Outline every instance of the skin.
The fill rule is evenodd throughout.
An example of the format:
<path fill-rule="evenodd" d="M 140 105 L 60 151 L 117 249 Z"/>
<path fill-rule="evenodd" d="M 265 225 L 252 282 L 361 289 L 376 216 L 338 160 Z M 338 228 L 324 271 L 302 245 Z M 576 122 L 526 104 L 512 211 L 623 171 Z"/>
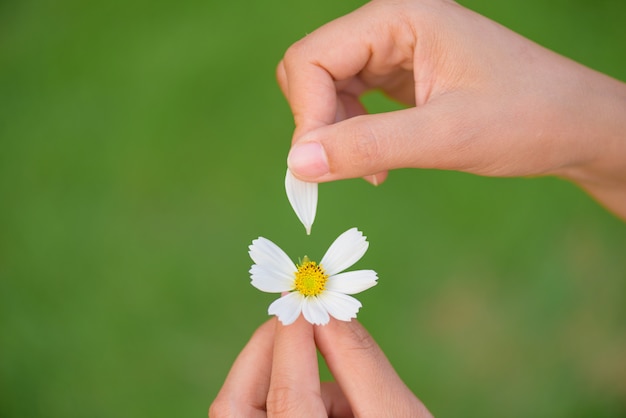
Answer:
<path fill-rule="evenodd" d="M 493 22 L 449 0 L 375 0 L 353 12 L 327 24 L 289 47 L 277 68 L 277 80 L 292 109 L 296 126 L 287 165 L 299 179 L 316 183 L 363 176 L 376 185 L 385 180 L 388 170 L 411 167 L 456 170 L 487 176 L 560 176 L 579 185 L 612 212 L 626 221 L 626 85 L 546 49 Z M 209 412 L 209 417 L 431 417 L 430 413 L 402 382 L 374 340 L 357 321 L 343 322 L 333 320 L 324 327 L 314 327 L 301 318 L 287 327 L 272 319 L 260 327 L 238 357 Z M 404 110 L 368 115 L 358 98 L 369 90 L 379 90 L 408 107 Z M 323 355 L 336 382 L 320 384 L 316 348 Z"/>
<path fill-rule="evenodd" d="M 326 326 L 312 326 L 301 317 L 293 324 L 285 326 L 275 319 L 269 320 L 256 331 L 233 365 L 222 388 L 209 410 L 209 418 L 234 417 L 393 417 L 432 418 L 431 414 L 401 380 L 377 344 L 360 323 L 355 320 L 344 322 L 332 319 Z M 335 378 L 335 382 L 320 382 L 317 359 L 318 348 Z"/>
<path fill-rule="evenodd" d="M 291 107 L 296 125 L 287 165 L 295 175 L 304 181 L 323 182 L 363 176 L 375 185 L 385 180 L 388 170 L 408 167 L 456 170 L 487 176 L 558 176 L 576 183 L 621 218 L 626 219 L 626 84 L 590 69 L 544 48 L 490 20 L 448 0 L 374 0 L 357 10 L 325 25 L 291 46 L 277 68 L 278 82 Z M 358 97 L 370 90 L 380 90 L 393 99 L 407 105 L 403 110 L 368 116 Z"/>

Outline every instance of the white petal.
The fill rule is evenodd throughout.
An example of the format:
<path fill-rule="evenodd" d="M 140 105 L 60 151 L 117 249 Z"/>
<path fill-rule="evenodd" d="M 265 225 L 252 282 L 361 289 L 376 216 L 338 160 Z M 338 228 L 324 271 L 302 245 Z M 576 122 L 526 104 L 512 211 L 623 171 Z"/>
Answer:
<path fill-rule="evenodd" d="M 349 321 L 357 316 L 357 313 L 362 305 L 358 300 L 351 296 L 340 293 L 326 290 L 327 291 L 317 297 L 318 299 L 330 315 L 339 320 L 345 321 Z"/>
<path fill-rule="evenodd" d="M 297 179 L 288 168 L 285 179 L 285 186 L 287 197 L 291 205 L 297 216 L 304 226 L 308 235 L 311 233 L 311 228 L 315 218 L 318 198 L 318 183 L 305 182 Z"/>
<path fill-rule="evenodd" d="M 337 274 L 329 277 L 326 286 L 326 290 L 348 294 L 355 294 L 361 292 L 370 288 L 377 284 L 377 273 L 373 270 L 358 270 Z"/>
<path fill-rule="evenodd" d="M 297 319 L 301 312 L 303 303 L 306 298 L 298 292 L 292 292 L 278 299 L 271 304 L 268 309 L 268 314 L 272 315 L 276 315 L 283 325 L 288 325 L 292 323 Z"/>
<path fill-rule="evenodd" d="M 355 228 L 352 228 L 340 235 L 331 245 L 322 259 L 320 263 L 324 268 L 327 275 L 333 275 L 342 271 L 348 268 L 358 261 L 366 252 L 369 244 L 363 234 Z"/>
<path fill-rule="evenodd" d="M 294 278 L 292 273 L 291 277 L 286 277 L 272 270 L 268 270 L 260 265 L 254 264 L 249 271 L 251 275 L 251 284 L 258 289 L 264 292 L 273 293 L 281 293 L 287 291 L 293 290 L 294 286 Z"/>
<path fill-rule="evenodd" d="M 283 250 L 271 241 L 262 237 L 257 238 L 259 239 L 253 240 L 252 245 L 249 246 L 249 254 L 253 261 L 264 270 L 275 274 L 284 279 L 294 279 L 294 275 L 297 270 L 295 265 Z"/>
<path fill-rule="evenodd" d="M 330 318 L 328 312 L 322 304 L 318 299 L 319 298 L 314 296 L 306 297 L 302 305 L 302 313 L 306 320 L 310 323 L 316 325 L 325 325 L 329 322 Z"/>

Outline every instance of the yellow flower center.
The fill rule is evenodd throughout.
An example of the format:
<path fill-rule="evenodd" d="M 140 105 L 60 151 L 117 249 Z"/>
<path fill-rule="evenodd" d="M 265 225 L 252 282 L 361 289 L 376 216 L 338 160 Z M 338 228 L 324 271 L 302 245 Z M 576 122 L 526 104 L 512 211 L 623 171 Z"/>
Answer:
<path fill-rule="evenodd" d="M 305 256 L 302 261 L 298 266 L 298 270 L 295 273 L 295 289 L 305 296 L 314 296 L 318 295 L 324 291 L 326 282 L 329 276 L 324 271 L 323 267 Z"/>

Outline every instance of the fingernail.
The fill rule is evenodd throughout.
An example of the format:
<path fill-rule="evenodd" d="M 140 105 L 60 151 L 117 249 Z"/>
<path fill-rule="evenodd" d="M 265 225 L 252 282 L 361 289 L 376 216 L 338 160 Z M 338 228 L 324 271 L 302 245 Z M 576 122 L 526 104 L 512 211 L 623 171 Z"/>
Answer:
<path fill-rule="evenodd" d="M 377 175 L 372 175 L 368 176 L 365 176 L 364 179 L 374 186 L 378 186 L 379 184 L 378 180 Z"/>
<path fill-rule="evenodd" d="M 325 151 L 321 144 L 317 142 L 306 142 L 294 145 L 291 149 L 288 156 L 287 163 L 290 170 L 294 173 L 306 178 L 317 178 L 329 172 L 329 165 Z"/>

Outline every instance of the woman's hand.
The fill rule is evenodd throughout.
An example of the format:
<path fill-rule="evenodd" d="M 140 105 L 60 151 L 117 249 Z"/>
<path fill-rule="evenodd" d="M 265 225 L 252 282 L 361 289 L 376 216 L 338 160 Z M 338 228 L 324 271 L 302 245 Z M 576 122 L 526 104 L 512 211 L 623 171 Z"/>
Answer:
<path fill-rule="evenodd" d="M 355 11 L 323 26 L 288 48 L 277 70 L 278 81 L 291 107 L 296 123 L 288 164 L 292 172 L 303 181 L 321 182 L 354 177 L 364 177 L 375 184 L 384 181 L 387 170 L 405 167 L 457 170 L 488 176 L 522 176 L 557 175 L 576 182 L 610 209 L 626 219 L 626 84 L 594 71 L 546 49 L 500 25 L 449 0 L 374 0 Z M 359 100 L 360 95 L 370 90 L 380 90 L 390 97 L 407 105 L 407 109 L 369 116 Z"/>
<path fill-rule="evenodd" d="M 431 417 L 430 413 L 404 384 L 379 347 L 365 329 L 355 320 L 344 322 L 332 319 L 327 326 L 312 326 L 301 317 L 293 325 L 285 326 L 275 319 L 269 320 L 256 331 L 233 365 L 222 388 L 209 410 L 209 418 L 236 417 L 398 417 Z M 335 378 L 335 382 L 320 382 L 317 359 L 317 348 L 325 359 L 329 369 Z"/>

